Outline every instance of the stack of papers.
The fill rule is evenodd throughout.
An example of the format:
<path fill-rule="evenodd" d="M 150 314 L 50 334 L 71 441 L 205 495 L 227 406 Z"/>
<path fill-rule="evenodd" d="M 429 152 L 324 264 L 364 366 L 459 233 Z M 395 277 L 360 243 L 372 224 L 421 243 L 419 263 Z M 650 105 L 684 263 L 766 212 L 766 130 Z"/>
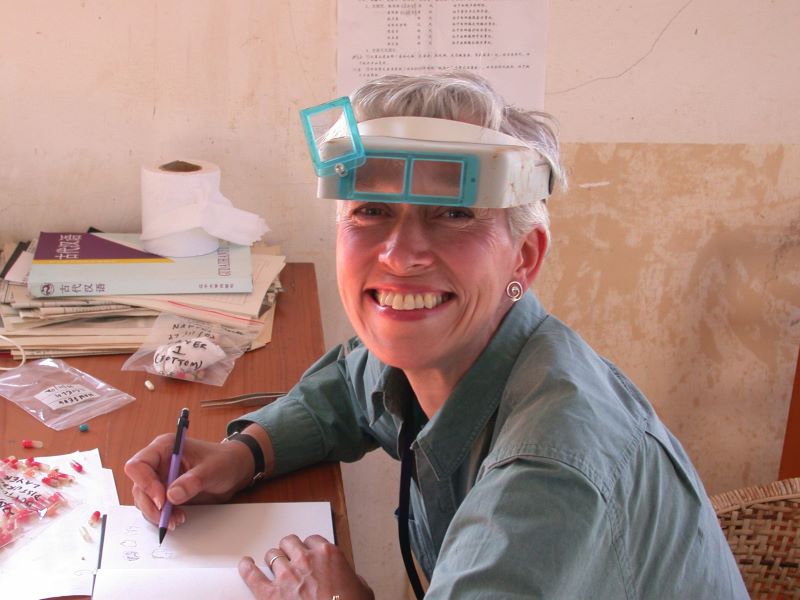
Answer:
<path fill-rule="evenodd" d="M 278 248 L 259 243 L 251 247 L 253 290 L 247 293 L 204 293 L 200 294 L 97 296 L 35 298 L 30 293 L 26 284 L 34 249 L 32 243 L 6 244 L 0 255 L 0 334 L 12 340 L 24 348 L 27 357 L 59 357 L 104 354 L 131 353 L 140 347 L 158 315 L 165 312 L 237 328 L 258 327 L 260 333 L 249 349 L 254 349 L 270 342 L 276 295 L 280 290 L 279 274 L 286 262 Z M 0 350 L 9 350 L 14 358 L 20 359 L 20 353 L 13 344 L 0 339 Z"/>
<path fill-rule="evenodd" d="M 52 522 L 29 538 L 25 537 L 0 550 L 0 588 L 3 597 L 24 600 L 67 595 L 90 595 L 101 548 L 101 528 L 89 525 L 90 516 L 96 511 L 104 514 L 119 506 L 112 470 L 102 467 L 99 451 L 95 450 L 48 457 L 37 457 L 37 461 L 44 463 L 65 473 L 71 473 L 75 479 L 74 483 L 59 489 L 69 498 L 70 510 L 52 518 Z M 73 460 L 82 465 L 84 471 L 78 474 L 69 466 Z"/>

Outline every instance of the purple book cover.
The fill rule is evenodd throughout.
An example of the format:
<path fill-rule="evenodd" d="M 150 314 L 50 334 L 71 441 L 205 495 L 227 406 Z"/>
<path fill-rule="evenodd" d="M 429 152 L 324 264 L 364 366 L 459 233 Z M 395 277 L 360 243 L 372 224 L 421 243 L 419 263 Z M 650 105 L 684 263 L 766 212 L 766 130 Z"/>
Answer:
<path fill-rule="evenodd" d="M 75 233 L 41 232 L 39 238 L 33 260 L 34 264 L 75 263 L 130 262 L 142 263 L 173 262 L 168 258 L 150 253 L 88 233 Z"/>
<path fill-rule="evenodd" d="M 28 289 L 33 297 L 150 294 L 215 293 L 248 293 L 252 291 L 252 273 L 250 246 L 233 245 L 222 240 L 216 251 L 202 255 L 189 257 L 169 258 L 150 253 L 145 250 L 138 233 L 60 233 L 44 232 L 40 234 L 28 277 Z"/>

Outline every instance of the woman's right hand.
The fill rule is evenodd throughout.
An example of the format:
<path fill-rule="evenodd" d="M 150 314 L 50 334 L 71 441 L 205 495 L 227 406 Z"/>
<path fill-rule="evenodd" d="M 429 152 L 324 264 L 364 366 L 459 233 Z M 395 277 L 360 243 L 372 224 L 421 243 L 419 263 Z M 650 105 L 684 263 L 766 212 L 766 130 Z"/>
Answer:
<path fill-rule="evenodd" d="M 215 503 L 227 501 L 234 493 L 248 484 L 252 478 L 253 460 L 249 449 L 242 443 L 213 443 L 190 438 L 185 438 L 181 468 L 181 474 L 166 491 L 164 485 L 169 467 L 175 438 L 174 434 L 162 434 L 128 460 L 124 468 L 126 475 L 132 480 L 134 502 L 148 521 L 158 525 L 161 509 L 167 497 L 174 506 L 168 527 L 171 531 L 185 520 L 185 514 L 178 506 L 185 503 Z"/>

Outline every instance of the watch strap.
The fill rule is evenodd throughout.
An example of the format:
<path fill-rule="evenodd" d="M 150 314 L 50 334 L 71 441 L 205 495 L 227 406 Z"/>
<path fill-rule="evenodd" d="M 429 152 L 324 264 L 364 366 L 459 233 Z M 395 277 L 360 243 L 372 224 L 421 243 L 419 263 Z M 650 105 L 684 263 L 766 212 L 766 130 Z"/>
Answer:
<path fill-rule="evenodd" d="M 223 441 L 238 441 L 243 443 L 249 448 L 254 460 L 254 475 L 251 484 L 259 480 L 265 476 L 266 466 L 263 451 L 259 442 L 252 436 L 248 434 L 240 432 L 235 432 L 224 439 Z"/>

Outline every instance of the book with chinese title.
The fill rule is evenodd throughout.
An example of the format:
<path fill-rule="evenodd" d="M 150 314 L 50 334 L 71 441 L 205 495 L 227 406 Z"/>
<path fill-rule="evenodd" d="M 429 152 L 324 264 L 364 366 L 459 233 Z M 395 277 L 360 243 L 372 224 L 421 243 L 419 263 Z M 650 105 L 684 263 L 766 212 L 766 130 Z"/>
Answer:
<path fill-rule="evenodd" d="M 205 255 L 191 257 L 169 258 L 146 252 L 137 234 L 105 233 L 72 233 L 42 232 L 39 236 L 28 279 L 28 290 L 35 297 L 128 295 L 147 294 L 250 293 L 253 288 L 250 248 L 221 241 L 218 250 Z"/>

